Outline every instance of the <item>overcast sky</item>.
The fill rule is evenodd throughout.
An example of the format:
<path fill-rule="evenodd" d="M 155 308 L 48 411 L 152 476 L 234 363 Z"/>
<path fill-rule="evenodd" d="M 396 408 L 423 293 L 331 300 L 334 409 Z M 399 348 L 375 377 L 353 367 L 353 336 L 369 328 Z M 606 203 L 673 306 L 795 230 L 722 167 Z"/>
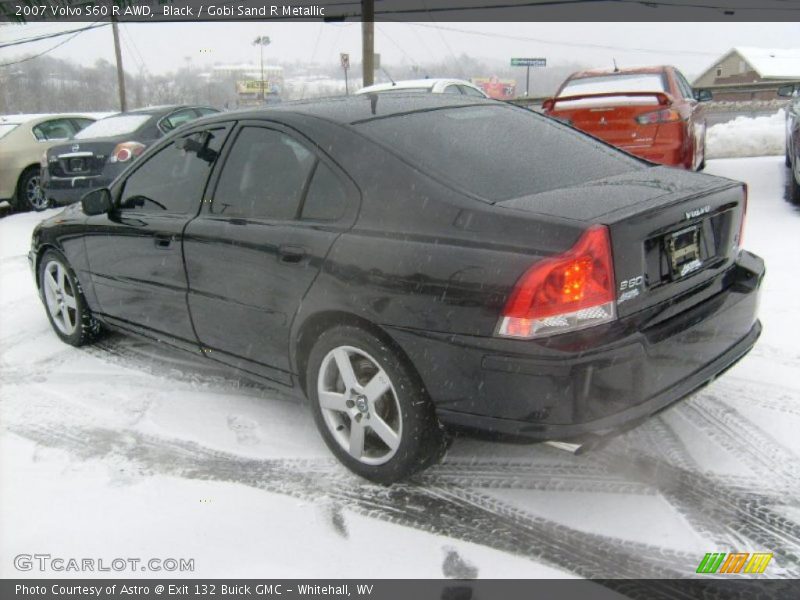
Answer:
<path fill-rule="evenodd" d="M 736 46 L 754 46 L 768 48 L 800 48 L 800 23 L 434 23 L 429 21 L 417 23 L 376 23 L 376 44 L 384 65 L 422 63 L 465 54 L 481 59 L 507 60 L 512 57 L 546 57 L 550 65 L 577 63 L 588 66 L 610 66 L 614 57 L 620 66 L 667 63 L 676 65 L 690 77 L 698 75 L 729 49 Z M 182 67 L 189 59 L 196 68 L 229 62 L 258 62 L 258 50 L 250 44 L 257 35 L 268 35 L 273 43 L 265 50 L 265 62 L 281 64 L 285 62 L 337 63 L 340 52 L 350 52 L 352 62 L 359 62 L 361 53 L 361 23 L 221 22 L 128 24 L 122 24 L 123 61 L 127 70 L 136 72 L 143 68 L 154 75 Z M 113 62 L 113 40 L 110 26 L 83 33 L 51 52 L 50 56 L 73 60 L 82 64 L 93 64 L 100 56 Z M 83 27 L 86 23 L 34 23 L 0 27 L 0 42 Z M 63 37 L 0 50 L 0 64 L 24 53 L 40 53 L 67 38 Z"/>

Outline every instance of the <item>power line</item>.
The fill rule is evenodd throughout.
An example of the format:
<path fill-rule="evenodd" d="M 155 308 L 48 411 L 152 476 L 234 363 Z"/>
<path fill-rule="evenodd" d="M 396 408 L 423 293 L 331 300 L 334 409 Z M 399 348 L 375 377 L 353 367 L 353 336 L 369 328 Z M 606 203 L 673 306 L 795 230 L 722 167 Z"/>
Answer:
<path fill-rule="evenodd" d="M 483 31 L 466 29 L 430 23 L 396 21 L 394 22 L 416 27 L 422 27 L 446 30 L 466 34 L 486 37 L 499 38 L 517 41 L 533 42 L 550 45 L 556 45 L 580 48 L 587 48 L 633 52 L 682 54 L 704 56 L 717 56 L 719 53 L 673 49 L 658 49 L 638 48 L 574 42 L 569 42 L 524 36 L 514 35 Z"/>
<path fill-rule="evenodd" d="M 5 63 L 0 63 L 0 67 L 6 67 L 30 61 L 49 53 L 61 46 L 67 43 L 82 33 L 92 28 L 91 27 L 76 31 L 69 37 L 46 50 L 34 55 L 18 60 Z"/>
<path fill-rule="evenodd" d="M 522 2 L 509 2 L 501 4 L 487 5 L 469 5 L 457 7 L 419 7 L 376 10 L 374 15 L 402 15 L 407 14 L 465 12 L 528 8 L 541 8 L 599 3 L 618 4 L 636 4 L 644 7 L 653 8 L 662 7 L 676 9 L 701 9 L 718 11 L 726 15 L 735 14 L 736 11 L 751 11 L 800 12 L 800 7 L 756 6 L 728 6 L 717 4 L 687 3 L 674 3 L 663 0 L 530 0 Z M 360 12 L 355 12 L 328 17 L 332 19 L 360 18 Z"/>
<path fill-rule="evenodd" d="M 79 29 L 75 29 L 66 31 L 40 35 L 35 37 L 21 39 L 6 43 L 0 44 L 0 49 L 8 47 L 41 41 L 57 37 L 73 34 L 78 34 L 93 29 L 107 26 L 111 23 L 96 23 Z"/>

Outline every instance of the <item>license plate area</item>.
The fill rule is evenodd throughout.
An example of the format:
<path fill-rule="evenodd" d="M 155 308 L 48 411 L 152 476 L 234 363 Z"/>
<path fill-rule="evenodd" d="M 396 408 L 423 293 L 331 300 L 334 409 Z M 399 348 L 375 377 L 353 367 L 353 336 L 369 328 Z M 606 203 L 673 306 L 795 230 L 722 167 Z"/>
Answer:
<path fill-rule="evenodd" d="M 669 268 L 670 279 L 674 280 L 683 278 L 703 267 L 703 258 L 701 236 L 701 226 L 697 224 L 667 235 L 664 239 L 664 246 Z"/>
<path fill-rule="evenodd" d="M 68 167 L 70 172 L 85 172 L 85 163 L 83 158 L 71 158 L 68 163 Z"/>

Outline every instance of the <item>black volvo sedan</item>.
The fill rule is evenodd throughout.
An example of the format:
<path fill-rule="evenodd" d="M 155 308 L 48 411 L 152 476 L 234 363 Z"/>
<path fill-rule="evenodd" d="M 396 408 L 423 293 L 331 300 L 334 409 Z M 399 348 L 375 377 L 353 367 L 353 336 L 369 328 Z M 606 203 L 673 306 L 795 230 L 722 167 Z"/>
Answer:
<path fill-rule="evenodd" d="M 521 439 L 590 445 L 661 410 L 712 380 L 750 350 L 762 330 L 756 314 L 763 260 L 741 248 L 747 189 L 741 182 L 649 164 L 549 118 L 504 103 L 468 97 L 368 95 L 217 115 L 196 121 L 153 145 L 107 189 L 96 190 L 34 230 L 30 260 L 54 333 L 73 346 L 89 343 L 104 326 L 145 335 L 294 389 L 307 396 L 323 439 L 343 464 L 364 477 L 384 483 L 400 480 L 440 459 L 448 429 L 481 431 Z"/>

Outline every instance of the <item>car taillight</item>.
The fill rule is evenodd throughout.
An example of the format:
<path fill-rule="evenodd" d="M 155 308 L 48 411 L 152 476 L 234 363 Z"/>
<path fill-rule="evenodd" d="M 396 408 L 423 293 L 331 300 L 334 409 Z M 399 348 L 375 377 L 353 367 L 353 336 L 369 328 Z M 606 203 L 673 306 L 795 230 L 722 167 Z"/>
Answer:
<path fill-rule="evenodd" d="M 682 118 L 678 110 L 669 108 L 671 109 L 664 109 L 639 115 L 636 117 L 636 121 L 640 124 L 644 125 L 649 124 L 653 124 L 682 121 Z"/>
<path fill-rule="evenodd" d="M 612 321 L 616 316 L 614 273 L 609 232 L 607 226 L 595 225 L 585 231 L 573 247 L 563 254 L 542 260 L 526 271 L 517 282 L 503 310 L 497 329 L 498 336 L 528 339 L 573 331 Z"/>
<path fill-rule="evenodd" d="M 742 212 L 739 231 L 737 243 L 739 248 L 743 248 L 743 237 L 747 210 L 748 198 L 748 186 L 745 182 L 743 185 L 743 193 Z"/>
<path fill-rule="evenodd" d="M 121 162 L 126 162 L 142 154 L 145 148 L 145 145 L 138 142 L 131 141 L 118 144 L 114 149 L 108 161 L 112 163 Z"/>

